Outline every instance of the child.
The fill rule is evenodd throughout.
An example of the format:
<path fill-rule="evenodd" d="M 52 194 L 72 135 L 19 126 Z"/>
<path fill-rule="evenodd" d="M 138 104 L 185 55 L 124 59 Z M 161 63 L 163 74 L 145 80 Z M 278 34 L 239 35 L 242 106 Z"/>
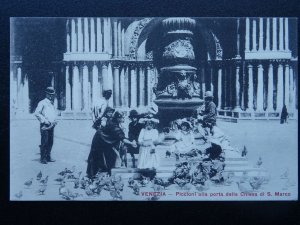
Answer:
<path fill-rule="evenodd" d="M 183 119 L 180 126 L 181 130 L 180 134 L 180 138 L 178 142 L 176 143 L 175 144 L 175 151 L 176 159 L 178 162 L 179 158 L 179 154 L 181 153 L 185 153 L 195 148 L 194 143 L 194 136 L 192 130 L 192 126 L 190 122 L 186 120 Z"/>
<path fill-rule="evenodd" d="M 147 169 L 157 168 L 159 165 L 159 160 L 157 155 L 155 151 L 155 146 L 158 142 L 159 137 L 158 132 L 154 127 L 154 125 L 159 122 L 158 121 L 157 119 L 153 118 L 152 114 L 149 114 L 147 117 L 140 121 L 143 122 L 145 126 L 141 131 L 139 136 L 138 141 L 140 147 L 139 151 L 138 168 L 143 169 L 149 168 Z"/>
<path fill-rule="evenodd" d="M 129 119 L 132 121 L 129 123 L 129 127 L 128 136 L 129 140 L 132 141 L 138 142 L 138 138 L 141 130 L 142 130 L 143 126 L 143 124 L 139 123 L 139 115 L 137 111 L 135 110 L 131 110 L 129 114 Z M 134 148 L 131 146 L 127 146 L 127 150 L 130 154 L 132 158 L 133 166 L 131 167 L 135 168 L 136 167 L 135 162 L 135 155 L 133 154 L 137 154 L 139 153 L 138 149 L 139 151 L 138 147 Z M 127 162 L 125 163 L 126 167 L 127 167 Z"/>
<path fill-rule="evenodd" d="M 100 129 L 104 127 L 110 122 L 111 122 L 112 117 L 115 110 L 116 109 L 110 108 L 112 107 L 107 107 L 100 122 L 100 126 L 98 126 L 98 130 L 100 127 Z"/>

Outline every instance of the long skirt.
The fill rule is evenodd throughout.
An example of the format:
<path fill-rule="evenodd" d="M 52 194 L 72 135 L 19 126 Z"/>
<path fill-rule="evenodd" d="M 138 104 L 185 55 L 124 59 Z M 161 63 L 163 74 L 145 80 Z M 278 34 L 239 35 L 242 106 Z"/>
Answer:
<path fill-rule="evenodd" d="M 159 166 L 159 159 L 157 153 L 151 153 L 151 147 L 145 147 L 141 146 L 139 150 L 139 155 L 137 168 L 142 169 L 150 168 L 148 169 L 154 168 L 158 168 Z"/>

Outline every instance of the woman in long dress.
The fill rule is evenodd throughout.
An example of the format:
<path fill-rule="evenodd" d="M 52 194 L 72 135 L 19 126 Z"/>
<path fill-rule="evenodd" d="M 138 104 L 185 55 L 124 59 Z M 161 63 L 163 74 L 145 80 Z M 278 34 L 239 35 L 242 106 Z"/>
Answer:
<path fill-rule="evenodd" d="M 154 124 L 159 122 L 157 121 L 159 120 L 152 118 L 145 118 L 140 121 L 145 123 L 145 127 L 141 131 L 139 136 L 138 141 L 140 147 L 139 152 L 138 164 L 137 168 L 142 169 L 149 169 L 158 168 L 159 164 L 159 159 L 155 149 L 155 146 L 158 142 L 159 136 L 158 131 L 154 128 Z"/>
<path fill-rule="evenodd" d="M 102 129 L 98 129 L 93 138 L 90 153 L 88 158 L 87 175 L 89 178 L 93 178 L 98 172 L 106 172 L 111 173 L 111 169 L 115 167 L 116 162 L 119 157 L 118 149 L 122 141 L 123 142 L 132 146 L 135 147 L 137 143 L 132 142 L 125 138 L 124 132 L 120 125 L 124 122 L 124 118 L 122 114 L 116 111 L 113 116 L 112 120 L 104 127 Z"/>

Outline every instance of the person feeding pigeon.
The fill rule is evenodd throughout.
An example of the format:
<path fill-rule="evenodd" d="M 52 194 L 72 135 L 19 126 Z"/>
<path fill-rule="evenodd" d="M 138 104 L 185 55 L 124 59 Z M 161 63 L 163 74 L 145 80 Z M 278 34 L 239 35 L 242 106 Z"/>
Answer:
<path fill-rule="evenodd" d="M 204 111 L 201 110 L 199 113 L 198 118 L 199 121 L 202 121 L 204 129 L 205 128 L 209 128 L 210 134 L 213 135 L 214 135 L 214 126 L 216 126 L 217 109 L 215 104 L 213 101 L 213 95 L 211 91 L 206 91 L 204 96 L 205 104 Z"/>
<path fill-rule="evenodd" d="M 47 98 L 45 98 L 39 102 L 34 114 L 36 116 L 40 123 L 41 142 L 40 149 L 40 162 L 43 164 L 47 164 L 47 162 L 52 162 L 56 161 L 51 157 L 51 152 L 53 144 L 54 132 L 54 127 L 55 127 L 57 123 L 56 118 L 56 110 L 54 105 L 55 91 L 53 87 L 47 87 L 45 91 L 46 97 Z"/>

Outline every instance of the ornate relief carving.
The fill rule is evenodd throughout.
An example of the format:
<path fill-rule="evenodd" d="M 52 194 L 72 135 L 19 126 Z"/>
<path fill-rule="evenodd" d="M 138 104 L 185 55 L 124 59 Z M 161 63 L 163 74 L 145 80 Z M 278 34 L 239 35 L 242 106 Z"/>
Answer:
<path fill-rule="evenodd" d="M 186 58 L 191 60 L 195 59 L 195 57 L 193 47 L 190 41 L 191 40 L 183 40 L 179 39 L 166 46 L 163 55 L 163 57 L 168 58 Z"/>
<path fill-rule="evenodd" d="M 212 33 L 212 35 L 214 39 L 216 46 L 216 58 L 217 60 L 221 60 L 223 56 L 223 50 L 221 46 L 218 38 Z"/>

